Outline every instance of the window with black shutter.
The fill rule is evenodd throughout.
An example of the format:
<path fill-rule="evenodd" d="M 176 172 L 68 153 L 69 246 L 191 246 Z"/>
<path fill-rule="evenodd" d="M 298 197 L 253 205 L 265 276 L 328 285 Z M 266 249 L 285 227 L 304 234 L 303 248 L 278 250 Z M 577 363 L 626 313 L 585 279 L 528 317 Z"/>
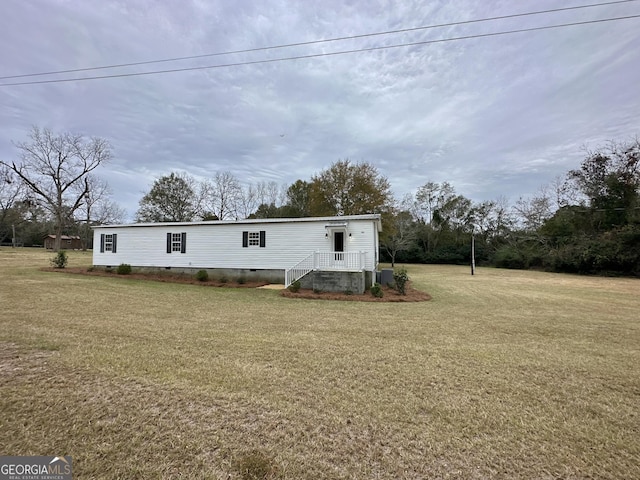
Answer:
<path fill-rule="evenodd" d="M 266 247 L 266 231 L 244 231 L 243 233 L 242 246 L 246 248 L 247 247 L 259 247 L 263 248 Z"/>
<path fill-rule="evenodd" d="M 167 237 L 166 250 L 167 253 L 186 253 L 186 231 L 181 233 L 167 233 Z"/>
<path fill-rule="evenodd" d="M 100 234 L 100 252 L 103 253 L 107 252 L 108 253 L 116 253 L 117 249 L 117 234 Z"/>

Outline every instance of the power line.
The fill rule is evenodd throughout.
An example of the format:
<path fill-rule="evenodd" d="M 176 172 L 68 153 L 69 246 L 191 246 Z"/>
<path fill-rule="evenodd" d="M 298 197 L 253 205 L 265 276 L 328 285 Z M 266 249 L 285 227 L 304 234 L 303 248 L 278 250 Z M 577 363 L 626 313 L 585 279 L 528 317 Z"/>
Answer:
<path fill-rule="evenodd" d="M 310 41 L 263 47 L 214 53 L 155 60 L 82 68 L 6 76 L 0 76 L 0 80 L 70 73 L 135 66 L 195 59 L 243 53 L 280 49 L 324 43 L 402 33 L 431 29 L 462 25 L 506 19 L 567 11 L 634 2 L 639 0 L 617 0 L 607 2 L 577 6 L 543 10 L 537 11 L 456 22 L 378 32 Z"/>
<path fill-rule="evenodd" d="M 418 46 L 455 41 L 498 36 L 527 32 L 547 30 L 567 27 L 593 24 L 638 18 L 640 18 L 640 14 L 626 16 L 545 26 L 464 36 L 391 45 L 339 51 L 260 60 L 222 64 L 142 72 L 138 72 L 87 77 L 8 83 L 0 84 L 0 87 L 41 84 L 58 83 L 128 77 L 141 76 L 211 69 L 263 64 L 306 59 L 334 56 L 356 53 L 377 51 L 405 47 Z"/>

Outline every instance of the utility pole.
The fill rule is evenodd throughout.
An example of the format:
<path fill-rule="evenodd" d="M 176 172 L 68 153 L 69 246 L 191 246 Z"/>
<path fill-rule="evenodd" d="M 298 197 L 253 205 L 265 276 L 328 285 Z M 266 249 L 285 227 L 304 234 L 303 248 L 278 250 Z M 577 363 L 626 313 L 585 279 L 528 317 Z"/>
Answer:
<path fill-rule="evenodd" d="M 472 229 L 471 244 L 471 275 L 473 276 L 475 273 L 475 228 Z"/>

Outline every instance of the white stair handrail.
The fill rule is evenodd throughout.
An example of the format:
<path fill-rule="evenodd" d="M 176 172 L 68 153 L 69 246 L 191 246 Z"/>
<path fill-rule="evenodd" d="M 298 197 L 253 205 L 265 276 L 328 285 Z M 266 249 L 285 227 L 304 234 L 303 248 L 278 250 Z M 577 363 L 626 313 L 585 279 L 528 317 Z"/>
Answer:
<path fill-rule="evenodd" d="M 285 288 L 289 287 L 292 283 L 298 280 L 306 275 L 315 269 L 315 260 L 316 254 L 314 252 L 298 263 L 289 269 L 285 270 Z"/>

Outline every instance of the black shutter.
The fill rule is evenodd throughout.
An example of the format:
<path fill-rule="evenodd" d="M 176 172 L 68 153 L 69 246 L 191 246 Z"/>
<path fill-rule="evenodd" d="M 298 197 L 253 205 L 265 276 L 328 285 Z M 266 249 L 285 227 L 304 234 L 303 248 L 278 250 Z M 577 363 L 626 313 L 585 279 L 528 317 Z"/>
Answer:
<path fill-rule="evenodd" d="M 117 243 L 117 234 L 113 234 L 112 237 L 113 238 L 112 243 L 112 253 L 116 253 Z"/>
<path fill-rule="evenodd" d="M 266 231 L 260 231 L 260 233 L 259 246 L 263 248 L 266 247 Z"/>
<path fill-rule="evenodd" d="M 244 231 L 242 235 L 242 247 L 248 247 L 248 231 Z"/>
<path fill-rule="evenodd" d="M 101 234 L 100 237 L 100 253 L 104 253 L 105 238 L 105 234 Z"/>
<path fill-rule="evenodd" d="M 171 253 L 172 249 L 171 241 L 172 239 L 172 235 L 171 233 L 167 233 L 167 238 L 166 253 Z"/>
<path fill-rule="evenodd" d="M 186 232 L 182 232 L 181 235 L 181 253 L 186 253 L 186 236 L 187 236 Z"/>

